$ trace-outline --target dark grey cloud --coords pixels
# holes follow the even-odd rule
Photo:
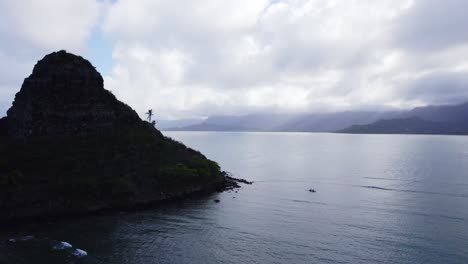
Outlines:
[[[422,77],[410,83],[405,89],[401,95],[401,97],[409,100],[416,100],[425,102],[429,104],[450,104],[466,102],[468,98],[468,74],[465,72],[437,72]]]
[[[397,21],[396,30],[396,44],[411,52],[431,52],[459,45],[465,45],[468,40],[468,31],[466,27],[468,20],[467,12],[468,8],[468,1],[464,0],[416,0],[413,6],[406,11]]]

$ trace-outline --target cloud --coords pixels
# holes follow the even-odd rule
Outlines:
[[[114,92],[142,112],[147,108],[154,108],[163,116],[183,116],[191,111],[195,115],[207,115],[218,112],[233,114],[251,111],[270,111],[274,109],[288,111],[311,111],[325,108],[338,109],[347,104],[343,88],[337,86],[348,74],[350,68],[366,68],[368,64],[379,65],[374,54],[381,53],[379,45],[386,38],[385,33],[389,31],[389,23],[407,6],[406,2],[384,1],[322,1],[236,1],[229,4],[208,0],[185,6],[181,1],[139,1],[138,5],[132,1],[122,0],[113,5],[103,27],[108,36],[115,41],[114,58],[116,65],[113,73],[105,79]]]
[[[468,40],[468,32],[465,27],[468,23],[468,16],[466,16],[466,10],[468,10],[468,2],[464,0],[446,0],[442,1],[438,0],[420,0],[415,2],[413,7],[408,9],[399,19],[396,28],[396,44],[412,52],[430,52],[437,51],[459,45],[464,45]]]
[[[462,12],[468,7],[464,0],[439,1],[435,0],[355,0],[343,1],[321,0],[247,0],[229,1],[207,0],[192,1],[178,0],[120,0],[115,2],[58,0],[47,0],[39,4],[33,1],[0,2],[0,14],[6,22],[1,24],[0,63],[0,87],[2,95],[9,96],[18,89],[21,81],[31,70],[33,62],[52,50],[65,48],[86,56],[87,40],[97,26],[112,49],[112,70],[104,76],[106,87],[142,114],[152,107],[160,118],[186,118],[225,114],[239,114],[268,111],[292,111],[297,112],[346,110],[382,107],[409,107],[427,104],[452,103],[468,100],[467,85],[463,76],[468,76],[468,65],[464,59],[468,56],[468,36],[463,27],[468,21]],[[15,89],[2,87],[16,85]]]
[[[16,1],[0,0],[0,91],[0,111],[1,115],[6,112],[15,94],[19,89],[24,78],[30,74],[35,63],[45,55],[53,51],[64,49],[81,54],[85,53],[87,40],[100,14],[103,3],[92,0],[82,0],[78,1],[68,0],[46,0],[42,1],[26,0]]]
[[[8,23],[2,23],[2,35],[11,41],[1,42],[7,45],[13,45],[22,44],[30,48],[55,49],[66,47],[78,51],[82,50],[85,44],[83,41],[88,37],[98,15],[98,3],[92,0],[76,1],[67,0],[63,1],[46,0],[42,1],[3,1],[0,3],[2,12],[2,18]]]

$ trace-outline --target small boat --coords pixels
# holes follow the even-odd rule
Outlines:
[[[309,189],[308,191],[312,193],[315,193],[317,191],[314,189]]]

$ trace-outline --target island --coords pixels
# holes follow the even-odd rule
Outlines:
[[[112,93],[104,88],[103,78],[88,60],[62,50],[47,55],[36,64],[31,75],[25,79],[23,84],[6,116],[0,120],[0,221],[5,222],[20,219],[43,218],[90,213],[115,208],[130,208],[183,197],[201,192],[213,192],[236,186],[235,180],[222,171],[216,162],[208,159],[199,152],[165,136],[150,123],[142,120],[132,108],[116,99]]]

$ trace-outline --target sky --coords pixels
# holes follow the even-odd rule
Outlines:
[[[399,108],[407,108],[432,104],[452,104],[468,101],[468,15],[468,0],[236,0],[231,1],[209,0],[21,0],[0,0],[0,116],[5,115],[24,79],[30,74],[35,63],[49,53],[63,49],[87,58],[103,75],[106,88],[132,107],[142,116],[150,107],[160,119],[194,118],[215,115],[235,115],[264,112],[312,112]]]

